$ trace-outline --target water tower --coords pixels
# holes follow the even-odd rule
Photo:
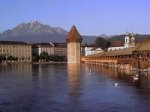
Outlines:
[[[72,27],[66,39],[67,45],[67,62],[69,63],[76,64],[80,64],[81,62],[81,45],[82,39],[80,35],[75,26],[72,26]]]

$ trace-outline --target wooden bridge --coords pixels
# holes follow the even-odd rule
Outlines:
[[[140,69],[144,69],[148,67],[150,67],[150,41],[144,41],[140,43],[139,43],[134,47],[126,49],[118,50],[109,51],[96,54],[87,56],[83,56],[81,57],[81,61],[87,63],[98,64],[106,66],[111,66],[123,69],[128,69],[133,70],[140,67]]]

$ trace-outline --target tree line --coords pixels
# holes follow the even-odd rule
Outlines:
[[[50,61],[55,62],[62,62],[67,61],[67,57],[65,56],[54,55],[50,55],[46,52],[40,52],[42,53],[38,56],[37,54],[33,53],[32,56],[32,61],[35,62],[41,61],[48,62]]]
[[[107,48],[110,47],[111,43],[110,41],[102,37],[97,37],[95,41],[95,45],[98,47],[99,47],[104,50],[105,50],[109,49]]]
[[[0,62],[9,61],[18,61],[18,58],[16,57],[11,56],[11,55],[7,56],[3,55],[0,55]]]

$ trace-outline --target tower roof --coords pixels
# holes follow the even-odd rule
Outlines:
[[[67,39],[66,37],[66,42],[69,43],[70,42],[74,42],[81,43],[82,41],[82,39],[79,33],[74,25],[73,25],[69,33],[68,34]]]

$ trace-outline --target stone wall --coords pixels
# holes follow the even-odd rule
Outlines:
[[[68,43],[67,46],[67,51],[68,49],[67,54],[68,58],[67,56],[68,62],[69,63],[80,63],[81,59],[81,45],[82,44],[78,43],[73,42],[75,43],[71,42],[73,43]]]

